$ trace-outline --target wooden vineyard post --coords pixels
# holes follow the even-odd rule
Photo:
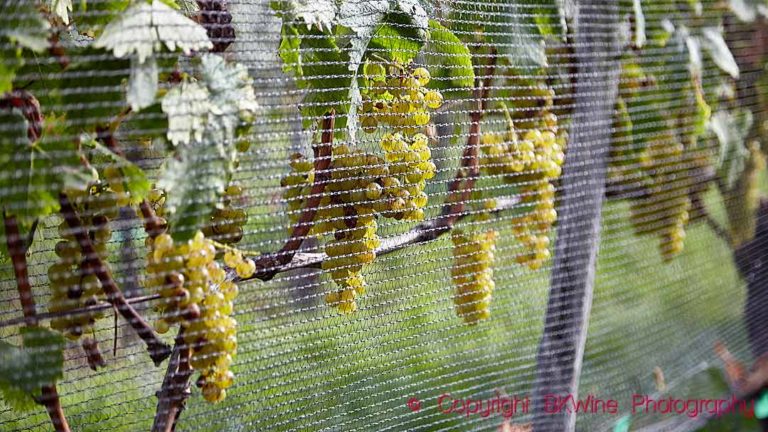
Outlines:
[[[556,242],[544,328],[537,356],[537,372],[533,390],[534,414],[533,424],[535,432],[571,431],[575,429],[576,414],[567,410],[557,413],[545,413],[544,408],[545,397],[549,395],[562,396],[577,395],[592,298],[596,258],[600,236],[601,212],[604,195],[606,168],[611,135],[612,115],[616,98],[620,68],[618,40],[618,3],[606,0],[584,0],[576,3],[574,20],[575,30],[575,59],[578,75],[575,90],[575,104],[563,175]]]

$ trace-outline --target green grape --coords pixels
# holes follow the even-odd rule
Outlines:
[[[85,234],[91,241],[93,247],[103,264],[107,266],[108,250],[107,244],[112,236],[109,221],[117,215],[118,209],[117,194],[109,187],[100,182],[78,191],[69,190],[72,203],[79,215],[82,226],[78,228],[82,233],[75,233],[64,220],[58,227],[58,232],[62,240],[57,243],[54,250],[60,260],[49,267],[48,274],[51,290],[51,298],[49,304],[49,312],[68,312],[95,304],[105,296],[100,281],[93,273],[83,271],[84,256],[74,234]],[[90,331],[98,318],[103,317],[101,312],[92,312],[58,317],[51,321],[51,328],[62,332],[68,339],[76,340],[85,332]],[[115,175],[108,165],[105,176]]]
[[[690,150],[678,142],[668,129],[659,133],[658,139],[650,140],[648,146],[642,150],[639,156],[640,165],[639,170],[642,176],[646,193],[633,199],[630,208],[630,219],[637,235],[656,235],[659,239],[659,251],[664,261],[670,261],[684,249],[685,227],[690,220],[691,200],[689,194],[697,180],[686,173],[688,165],[692,164],[695,159]]]
[[[490,309],[491,295],[495,285],[493,279],[493,267],[495,243],[497,232],[493,230],[483,232],[467,234],[457,229],[452,232],[454,263],[451,273],[456,292],[454,299],[457,315],[463,319],[467,324],[474,324],[490,316]]]
[[[326,296],[326,302],[345,314],[357,310],[357,300],[365,291],[366,283],[362,272],[376,257],[375,251],[379,244],[376,219],[380,217],[417,221],[423,220],[428,198],[424,191],[426,181],[434,177],[436,172],[427,136],[420,131],[430,120],[430,111],[439,108],[444,100],[438,91],[424,88],[431,78],[426,68],[416,68],[396,62],[385,66],[366,63],[367,87],[363,89],[362,105],[359,109],[363,131],[372,133],[382,128],[389,128],[380,138],[379,146],[384,155],[369,154],[345,145],[335,145],[332,149],[332,157],[329,169],[330,177],[315,215],[310,234],[320,237],[328,235],[323,246],[328,257],[322,265],[339,288]],[[281,181],[292,224],[297,223],[314,181],[313,164],[297,153],[291,157],[290,171]],[[233,268],[247,270],[243,264],[236,264]],[[235,256],[225,257],[234,263]]]
[[[205,226],[203,231],[206,236],[214,239],[226,244],[234,244],[239,242],[243,238],[244,232],[243,228],[247,221],[247,214],[244,208],[240,207],[239,202],[243,201],[243,187],[233,183],[226,188],[223,199],[223,204],[221,208],[216,208],[212,213],[210,223]]]
[[[481,168],[490,174],[502,176],[505,182],[518,185],[527,213],[513,219],[513,233],[518,241],[523,245],[524,251],[516,257],[516,262],[533,270],[539,269],[550,258],[548,233],[557,219],[557,213],[555,209],[555,188],[553,183],[561,176],[564,159],[565,131],[557,128],[557,117],[551,112],[541,111],[536,128],[527,130],[520,139],[511,121],[505,133],[494,132],[484,133],[481,137]]]
[[[385,125],[408,136],[414,134],[422,127],[429,123],[431,117],[429,111],[442,107],[443,99],[442,94],[436,90],[428,90],[425,86],[430,80],[430,73],[423,67],[417,68],[411,72],[410,66],[399,63],[394,63],[390,65],[385,87],[381,85],[384,81],[375,81],[363,90],[363,103],[360,111],[363,130],[369,133],[375,132],[379,126]]]
[[[122,170],[112,163],[104,168],[104,176],[108,183],[110,188],[115,194],[117,206],[125,207],[130,205],[130,198],[129,194],[125,189],[123,178]]]
[[[215,244],[200,231],[191,240],[177,243],[166,232],[149,241],[150,250],[148,254],[147,271],[148,277],[145,283],[148,289],[159,294],[164,300],[155,306],[163,316],[155,322],[156,330],[161,333],[168,332],[169,326],[178,322],[185,330],[185,342],[191,346],[190,365],[200,372],[200,381],[203,385],[205,399],[210,402],[219,402],[226,397],[226,388],[232,385],[234,375],[228,370],[237,347],[236,322],[232,316],[234,308],[233,302],[238,294],[237,284],[227,278],[226,270],[217,262]],[[224,264],[235,269],[240,277],[250,277],[255,271],[256,264],[252,259],[243,257],[242,252],[232,249],[224,253]],[[236,187],[230,186],[227,192],[233,194],[242,193]]]

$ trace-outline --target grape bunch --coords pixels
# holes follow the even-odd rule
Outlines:
[[[47,310],[53,313],[70,311],[97,304],[103,296],[101,284],[92,267],[87,262],[75,237],[75,232],[63,220],[58,227],[58,232],[61,239],[56,245],[54,250],[59,259],[47,269],[52,293]],[[108,222],[118,216],[118,195],[103,183],[98,183],[88,188],[80,189],[68,189],[66,192],[79,214],[83,225],[82,229],[86,230],[96,252],[102,261],[106,261],[108,254],[107,244],[113,234]],[[51,320],[51,327],[65,334],[68,338],[76,340],[84,333],[91,330],[96,320],[103,315],[99,312],[57,317]]]
[[[557,217],[555,206],[555,187],[553,183],[560,177],[565,156],[564,151],[567,136],[564,130],[558,128],[556,115],[550,112],[544,112],[535,129],[528,129],[520,140],[510,117],[507,130],[503,133],[493,132],[483,134],[481,138],[482,155],[480,162],[482,168],[491,175],[502,175],[504,181],[518,186],[526,214],[513,218],[513,233],[526,250],[515,258],[517,262],[534,270],[539,269],[549,257],[549,232]]]
[[[364,267],[374,261],[376,249],[380,243],[377,232],[379,216],[398,220],[421,221],[428,198],[424,191],[426,181],[434,177],[436,168],[432,160],[427,136],[419,131],[429,120],[429,110],[438,108],[442,103],[442,94],[424,87],[430,80],[429,72],[422,67],[411,71],[410,67],[395,62],[388,70],[382,65],[366,65],[367,77],[370,83],[365,91],[362,115],[363,129],[371,134],[381,125],[390,129],[381,133],[379,145],[383,155],[371,154],[344,144],[333,146],[329,181],[325,186],[325,194],[321,199],[310,233],[317,236],[328,236],[324,249],[328,257],[322,264],[340,289],[326,295],[326,302],[345,314],[357,310],[356,298],[365,292],[366,283],[362,273]],[[291,222],[297,224],[316,175],[312,162],[298,154],[293,154],[290,163],[291,171],[281,180]]]
[[[236,322],[232,316],[234,300],[238,292],[236,284],[227,278],[225,269],[216,260],[216,247],[202,232],[197,232],[193,238],[185,242],[175,242],[166,232],[148,240],[147,288],[160,295],[163,300],[155,307],[163,316],[154,323],[159,334],[167,332],[171,324],[179,322],[184,330],[184,340],[191,348],[190,365],[201,372],[198,383],[202,388],[205,399],[211,402],[217,402],[224,399],[228,387],[232,384],[233,376],[229,368],[237,347],[236,332]],[[255,271],[255,262],[230,251],[225,257],[225,261],[236,270],[241,277],[250,277]]]
[[[660,238],[659,248],[663,259],[668,262],[683,250],[686,233],[685,228],[688,222],[691,203],[689,196],[690,182],[685,173],[685,164],[687,149],[677,141],[671,131],[662,132],[643,149],[640,155],[640,169],[644,178],[644,194],[632,200],[630,220],[637,234],[656,235]]]
[[[239,204],[243,199],[243,188],[239,185],[232,183],[225,189],[222,206],[215,209],[212,213],[210,223],[206,225],[203,232],[207,237],[215,239],[226,244],[233,244],[238,243],[244,236],[243,227],[247,221],[247,213]]]
[[[457,315],[463,319],[467,324],[474,324],[490,316],[490,308],[491,298],[495,285],[493,279],[493,268],[495,243],[498,233],[492,229],[484,232],[467,233],[457,229],[452,232],[454,263],[451,270],[452,280],[456,290],[454,301]]]
[[[423,165],[424,159],[431,157],[425,137],[417,137],[416,145],[400,148],[399,153],[407,156],[389,156],[391,152],[385,152],[384,158],[342,145],[334,146],[332,150],[331,178],[326,187],[327,194],[322,197],[310,234],[320,236],[327,235],[333,238],[326,241],[324,246],[328,259],[323,262],[323,268],[328,271],[340,289],[326,296],[327,303],[338,307],[340,312],[349,313],[357,309],[355,299],[365,291],[365,281],[362,275],[363,267],[375,259],[375,249],[379,244],[376,217],[380,216],[400,220],[422,220],[424,216],[423,209],[427,203],[427,196],[423,191],[426,180],[434,175],[434,168],[429,159]],[[288,203],[292,224],[297,222],[315,176],[312,164],[300,155],[293,155],[291,162],[291,172],[283,179],[282,184],[287,187],[284,196]],[[398,161],[398,165],[388,163],[387,159]],[[398,134],[393,134],[392,139],[398,139]],[[400,162],[403,158],[411,162]]]
[[[370,63],[366,65],[365,75],[369,83],[363,92],[363,102],[361,116],[361,123],[364,131],[371,133],[377,130],[380,125],[385,125],[408,136],[415,134],[419,129],[427,125],[431,119],[430,111],[441,107],[443,103],[443,96],[439,91],[425,88],[431,79],[430,74],[427,69],[420,67],[412,70],[412,66],[396,62],[386,66],[379,63]]]

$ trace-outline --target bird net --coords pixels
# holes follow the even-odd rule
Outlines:
[[[239,431],[264,430],[383,431],[675,431],[766,430],[768,414],[768,183],[764,161],[768,150],[768,4],[761,0],[476,0],[0,0],[0,415],[0,431]]]

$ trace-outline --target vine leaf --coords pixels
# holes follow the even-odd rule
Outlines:
[[[103,33],[94,43],[94,47],[110,49],[117,58],[131,57],[131,79],[128,86],[127,100],[133,110],[137,111],[152,104],[158,87],[157,80],[157,66],[155,56],[156,51],[163,46],[172,52],[178,49],[187,55],[196,50],[208,49],[212,47],[205,28],[191,20],[162,1],[153,1],[152,3],[140,2],[129,8],[105,27]]]
[[[430,32],[430,37],[425,54],[426,63],[430,65],[432,78],[428,86],[442,90],[471,89],[474,85],[474,72],[471,55],[468,48],[458,38],[455,34],[436,21],[430,20],[429,24]]]
[[[279,11],[282,17],[288,21],[302,21],[306,24],[308,29],[315,27],[322,32],[326,30],[330,31],[333,26],[334,20],[338,12],[337,4],[332,0],[285,0],[283,1],[273,2],[272,8]]]
[[[294,73],[299,87],[308,90],[301,108],[305,127],[311,126],[317,119],[333,108],[337,114],[337,131],[345,129],[353,140],[357,123],[356,108],[361,102],[358,77],[365,54],[371,46],[405,58],[413,58],[428,36],[428,20],[426,12],[419,0],[375,0],[369,1],[343,0],[337,9],[323,6],[317,9],[323,13],[308,16],[298,13],[304,3],[293,1],[273,2],[272,6],[283,19],[282,38],[279,51],[284,71]],[[392,38],[402,41],[408,39],[416,41],[416,45],[393,46]],[[331,29],[333,22],[339,25]],[[335,15],[330,17],[332,9]],[[389,25],[392,20],[396,25]]]
[[[131,105],[132,109],[137,111],[143,108],[150,107],[154,102],[158,86],[157,82],[158,72],[158,67],[156,59],[152,56],[142,63],[138,61],[136,57],[131,57],[131,68],[126,97],[127,102]]]
[[[25,64],[21,48],[26,48],[36,52],[41,52],[48,47],[48,32],[50,27],[49,23],[40,16],[32,2],[24,0],[0,0],[0,6],[4,12],[0,16],[0,95],[12,89],[16,71]]]
[[[58,209],[58,193],[64,185],[70,184],[83,174],[77,153],[72,143],[60,138],[67,135],[63,130],[65,123],[51,116],[45,119],[40,140],[31,143],[27,134],[28,121],[19,110],[0,110],[0,122],[4,127],[0,135],[0,186],[5,192],[0,199],[0,204],[7,213],[15,215],[23,226],[28,226],[37,218],[46,216]]]
[[[82,53],[68,69],[69,73],[63,75],[59,83],[62,105],[66,111],[67,119],[72,127],[90,132],[94,131],[97,125],[106,123],[125,106],[122,82],[130,77],[128,72],[131,68],[129,60],[111,57],[105,51],[87,48]]]
[[[251,122],[258,110],[251,79],[242,65],[228,63],[221,57],[207,53],[202,57],[198,69],[199,81],[184,82],[167,93],[162,104],[163,110],[168,116],[169,128],[168,139],[176,145],[176,154],[166,164],[158,182],[160,188],[170,191],[166,203],[170,215],[169,222],[173,227],[172,234],[178,240],[188,239],[200,228],[210,215],[214,203],[234,169],[234,163],[237,152],[235,139],[237,127],[243,122]]]
[[[205,129],[206,115],[210,108],[208,99],[209,95],[207,89],[196,82],[183,82],[178,86],[172,88],[164,97],[161,103],[163,112],[167,113],[168,121],[167,138],[173,145],[188,144],[192,141],[201,141]]]
[[[13,81],[16,75],[16,71],[24,65],[24,62],[20,51],[9,47],[1,46],[6,45],[4,42],[0,42],[0,94],[13,90]]]
[[[744,168],[746,160],[750,155],[745,145],[746,138],[753,123],[753,117],[752,112],[746,109],[738,109],[733,111],[718,111],[711,117],[710,128],[715,134],[720,144],[720,151],[718,176],[724,180],[728,189],[732,189]]]
[[[70,21],[70,14],[73,10],[73,5],[72,0],[49,0],[49,3],[51,12],[60,18],[65,25],[69,25]]]
[[[252,81],[248,74],[247,70],[242,64],[228,64],[222,57],[214,55],[205,55],[202,59],[200,68],[202,80],[205,84],[210,95],[210,109],[207,129],[213,139],[225,141],[228,147],[234,146],[234,137],[237,126],[242,122],[251,122],[259,108],[252,85]]]
[[[388,57],[403,63],[407,63],[414,59],[424,44],[424,37],[422,33],[413,26],[403,14],[388,14],[383,21],[378,27],[368,44],[367,49],[369,53],[377,53],[383,57]]]
[[[490,0],[482,2],[457,2],[451,18],[457,25],[456,29],[461,31],[462,37],[467,38],[467,42],[473,38],[476,32],[480,32],[496,45],[497,50],[506,57],[511,64],[523,68],[536,68],[548,65],[547,61],[544,43],[544,34],[551,32],[537,23],[536,16],[540,15],[545,6],[528,3],[524,4],[502,0]],[[556,8],[560,13],[564,13],[562,5],[552,4],[546,9]]]
[[[298,87],[307,91],[300,109],[304,120],[305,129],[314,124],[315,119],[322,116],[332,108],[337,112],[337,126],[342,129],[346,124],[346,116],[338,114],[345,114],[349,112],[348,90],[352,84],[352,73],[347,69],[348,57],[338,46],[335,36],[312,29],[288,23],[283,25],[283,39],[280,46],[280,55],[283,61],[283,69],[287,72],[293,72]]]
[[[768,18],[768,7],[764,0],[730,0],[729,5],[732,12],[743,22],[752,22],[760,15]]]
[[[63,351],[65,344],[63,335],[41,327],[25,327],[20,329],[22,340],[22,346],[18,347],[0,340],[0,390],[5,400],[15,408],[22,409],[29,408],[34,405],[34,397],[39,396],[41,386],[52,385],[63,376],[63,364],[64,360]]]
[[[75,1],[67,0],[62,1],[70,1],[73,5],[73,9],[69,20],[76,22],[79,32],[87,32],[95,35],[99,35],[105,26],[118,17],[130,4],[132,0],[105,0],[93,1],[79,0]]]
[[[722,70],[730,75],[733,79],[738,79],[739,75],[739,67],[724,39],[722,33],[718,28],[712,27],[702,28],[702,44],[709,54],[714,63]]]
[[[634,23],[634,35],[635,37],[634,44],[636,48],[641,48],[645,45],[646,39],[646,32],[645,30],[646,26],[644,13],[642,7],[641,0],[632,0],[633,7]]]
[[[380,23],[386,24],[388,16],[395,21],[405,18],[409,21],[400,28],[408,29],[408,24],[417,31],[420,46],[428,37],[428,20],[426,12],[418,0],[376,0],[364,2],[357,0],[345,0],[339,8],[338,21],[339,25],[350,29],[353,33],[350,42],[348,68],[352,75],[349,88],[348,97],[350,104],[347,117],[347,129],[350,139],[354,140],[357,127],[357,116],[356,109],[362,102],[358,81],[358,73],[361,68],[362,60]],[[395,55],[403,55],[403,50],[395,50]]]
[[[151,189],[151,183],[142,169],[103,145],[98,141],[94,139],[83,140],[83,145],[88,147],[94,152],[94,157],[88,158],[93,162],[100,158],[105,160],[110,164],[114,164],[120,172],[123,185],[125,190],[129,195],[131,205],[137,205],[147,196]]]

